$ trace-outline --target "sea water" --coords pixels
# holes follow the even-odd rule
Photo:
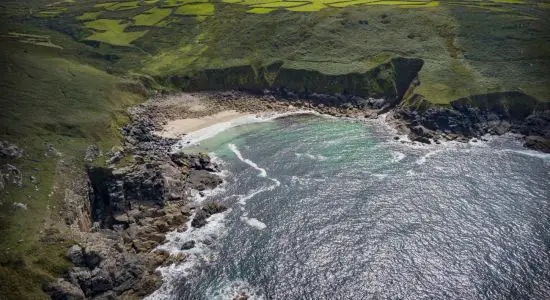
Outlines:
[[[223,186],[203,197],[197,196],[197,202],[217,201],[230,207],[225,213],[212,216],[205,227],[167,235],[169,242],[162,246],[174,254],[183,253],[189,256],[186,262],[161,269],[166,284],[149,299],[231,299],[243,291],[253,299],[550,299],[550,155],[523,149],[514,137],[489,138],[489,142],[451,143],[440,145],[413,145],[394,140],[392,131],[381,122],[373,121],[369,123],[307,115],[299,115],[242,125],[225,130],[195,146],[212,154],[226,170]],[[194,249],[180,250],[181,245],[190,240],[197,242]]]

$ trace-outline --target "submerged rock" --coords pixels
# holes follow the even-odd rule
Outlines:
[[[189,241],[188,241],[182,244],[183,245],[179,248],[182,250],[187,250],[191,249],[195,247],[195,241],[193,240]]]

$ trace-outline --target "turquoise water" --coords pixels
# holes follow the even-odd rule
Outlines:
[[[308,116],[294,116],[230,129],[212,139],[202,142],[200,147],[214,154],[229,172],[224,187],[201,201],[219,201],[231,208],[228,212],[213,219],[205,228],[171,236],[167,247],[174,250],[190,239],[197,241],[196,249],[181,251],[190,255],[187,264],[164,270],[169,282],[155,297],[165,299],[231,299],[242,291],[258,299],[548,299],[550,295],[550,156],[524,150],[511,138],[499,138],[483,143],[413,146],[394,141],[389,128],[377,123],[366,124],[337,119]]]

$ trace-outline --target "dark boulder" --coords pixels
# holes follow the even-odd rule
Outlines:
[[[524,146],[530,149],[539,151],[547,153],[550,153],[550,139],[539,136],[529,136],[525,138],[525,141]]]
[[[199,228],[204,226],[207,224],[207,220],[211,215],[223,212],[227,210],[227,207],[226,207],[222,205],[213,203],[209,203],[197,211],[194,218],[191,223],[192,227]]]
[[[16,159],[22,156],[23,154],[23,150],[11,143],[6,141],[0,141],[0,159]]]
[[[93,269],[98,266],[101,263],[102,259],[101,255],[97,252],[94,250],[86,249],[85,253],[84,254],[84,258],[85,264],[88,268]]]
[[[76,300],[85,299],[85,296],[83,292],[79,287],[72,284],[61,278],[58,278],[56,281],[49,283],[44,287],[44,291],[49,294],[52,300]]]
[[[182,250],[187,250],[191,249],[195,247],[195,241],[193,240],[189,241],[188,241],[182,244],[183,245],[179,248]]]
[[[202,207],[202,210],[206,212],[211,215],[223,212],[227,210],[227,207],[224,207],[226,206],[215,203],[209,203]]]
[[[199,228],[204,226],[207,224],[207,220],[211,215],[201,209],[202,210],[197,211],[197,212],[191,223],[191,226],[197,228]]]
[[[83,266],[86,264],[84,252],[82,248],[78,245],[73,245],[73,246],[69,248],[66,255],[69,260],[70,261],[76,266]]]

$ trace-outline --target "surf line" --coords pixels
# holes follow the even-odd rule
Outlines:
[[[273,190],[281,185],[280,181],[274,178],[267,177],[267,173],[266,170],[260,167],[254,162],[246,158],[244,158],[238,148],[233,144],[228,144],[229,149],[243,162],[247,164],[258,171],[258,177],[266,178],[272,181],[274,183],[269,186],[260,188],[253,191],[247,195],[242,196],[239,200],[239,204],[242,205],[241,210],[244,212],[240,219],[247,224],[260,230],[266,228],[266,225],[262,222],[254,218],[248,218],[248,212],[245,211],[244,207],[247,201],[257,195],[264,192]]]

